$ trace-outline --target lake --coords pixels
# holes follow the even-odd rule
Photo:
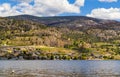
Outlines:
[[[63,61],[61,60],[62,61],[56,60],[22,60],[24,61],[18,60],[13,61],[9,60],[10,61],[1,60],[0,63],[0,77],[120,77],[120,61],[99,61],[79,60],[64,61],[63,59]]]

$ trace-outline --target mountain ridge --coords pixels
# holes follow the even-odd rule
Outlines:
[[[119,22],[112,20],[105,20],[93,18],[85,17],[84,16],[80,17],[75,16],[55,17],[36,17],[27,15],[23,15],[23,19],[21,16],[7,17],[3,18],[5,17],[0,18],[0,54],[0,59],[6,57],[8,57],[8,59],[12,57],[18,57],[22,55],[24,59],[33,59],[34,57],[38,59],[38,57],[41,59],[52,59],[58,57],[59,57],[60,60],[62,55],[62,59],[87,59],[120,59],[120,50],[119,46],[120,42],[120,22]],[[33,48],[31,51],[31,47]],[[48,58],[45,57],[47,56]]]
[[[20,20],[30,20],[38,22],[48,20],[51,22],[53,21],[51,20],[59,19],[57,20],[61,19],[65,20],[64,19],[74,20],[78,19],[89,20],[93,20],[97,22],[104,21],[111,21],[118,22],[114,20],[101,19],[89,17],[83,16],[58,16],[44,17],[40,17],[29,15],[19,15],[15,16],[9,16],[5,18],[12,18]],[[45,23],[44,22],[44,24],[45,24]],[[47,25],[47,24],[46,23],[46,25]]]
[[[62,16],[48,17],[39,17],[28,15],[17,15],[19,16],[14,16],[8,17],[6,18],[10,18],[20,20],[27,20],[36,22],[44,24],[48,26],[52,26],[65,27],[73,28],[77,29],[79,26],[81,29],[82,25],[83,27],[86,26],[84,27],[89,26],[96,26],[96,25],[104,27],[104,26],[101,25],[111,24],[120,23],[118,21],[112,20],[99,19],[90,17],[82,16]]]

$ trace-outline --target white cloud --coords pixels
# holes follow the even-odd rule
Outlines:
[[[84,0],[76,0],[75,5],[78,6],[84,6]]]
[[[64,13],[80,13],[80,7],[84,6],[84,0],[76,0],[76,2],[72,4],[69,3],[68,0],[21,0],[21,1],[20,3],[15,5],[11,7],[11,5],[7,3],[5,3],[1,5],[0,6],[0,16],[10,16],[22,14],[27,14],[39,16],[53,16],[58,15]],[[32,5],[29,4],[30,1],[34,1],[34,4]]]
[[[39,0],[35,0],[35,3],[34,8],[37,8],[33,10],[37,10],[35,11],[40,12],[44,15],[52,15],[52,16],[67,12],[70,13],[80,13],[80,7],[83,6],[84,2],[84,0],[78,0],[73,4],[68,4],[70,3],[66,0],[61,0],[63,1],[59,0],[45,0],[43,1]],[[40,7],[42,8],[39,8]],[[40,11],[37,11],[38,10]]]
[[[103,8],[99,8],[97,9],[93,9],[91,12],[91,14],[87,14],[87,16],[92,17],[104,19],[112,19],[119,20],[120,18],[120,8],[111,8],[107,9]]]
[[[117,2],[119,0],[98,0],[101,2]]]
[[[34,0],[10,0],[12,1],[24,3],[29,3],[33,1]]]
[[[11,7],[11,5],[7,3],[3,3],[5,4],[0,5],[0,16],[4,16],[3,17],[5,16],[18,15],[21,13],[19,12],[13,7]]]

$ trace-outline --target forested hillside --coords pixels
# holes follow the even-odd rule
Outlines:
[[[76,16],[50,17],[38,17],[27,15],[22,15],[20,16],[9,17],[3,18],[1,16],[0,21],[0,59],[18,59],[22,56],[23,59],[68,59],[66,60],[73,59],[100,59],[120,59],[120,22],[115,21],[111,20],[105,20],[80,16]]]

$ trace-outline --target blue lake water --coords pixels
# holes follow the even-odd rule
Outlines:
[[[11,61],[7,61],[1,60],[0,63],[0,77],[120,77],[120,61],[92,61],[84,60],[86,61],[82,60],[68,61],[50,60],[51,61],[43,60],[31,60],[25,61],[27,60],[23,61],[25,60],[21,61],[22,60]]]

